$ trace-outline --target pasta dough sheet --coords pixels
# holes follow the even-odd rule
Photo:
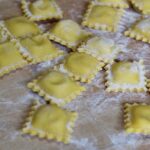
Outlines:
[[[88,90],[81,96],[64,107],[78,112],[79,116],[76,122],[73,134],[72,135],[71,143],[67,145],[53,141],[40,140],[37,138],[31,138],[28,136],[22,136],[19,130],[28,112],[33,100],[38,96],[32,93],[26,86],[27,82],[33,79],[40,71],[45,69],[55,63],[46,62],[41,64],[26,67],[22,70],[16,71],[0,79],[0,150],[11,150],[22,150],[95,150],[149,150],[150,144],[150,139],[148,136],[136,135],[127,135],[124,130],[123,125],[123,114],[122,110],[123,108],[122,104],[125,102],[141,102],[150,103],[150,96],[145,93],[106,93],[103,81],[104,77],[104,72],[102,71],[98,74],[95,80],[87,86]],[[126,37],[119,33],[110,33],[102,31],[91,31],[97,35],[101,35],[114,40],[119,44],[124,53],[117,56],[121,60],[127,60],[129,59],[134,60],[143,59],[147,70],[148,68],[147,76],[150,77],[150,45],[142,43]],[[88,0],[65,0],[56,0],[64,12],[65,19],[72,19],[80,23],[86,8]],[[0,0],[0,18],[5,19],[20,15],[21,13],[19,6],[20,0]],[[141,16],[133,10],[129,10],[126,15],[124,25],[119,29],[123,31],[133,22]]]

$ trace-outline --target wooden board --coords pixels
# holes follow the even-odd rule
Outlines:
[[[76,123],[72,136],[71,143],[67,145],[53,141],[40,140],[37,138],[31,138],[28,136],[22,136],[19,131],[20,128],[29,109],[30,103],[38,96],[30,92],[26,87],[27,81],[29,81],[41,70],[50,64],[47,62],[39,65],[30,66],[12,73],[0,79],[0,150],[149,150],[150,144],[150,137],[146,137],[137,135],[128,135],[123,131],[122,104],[125,102],[143,102],[150,103],[150,98],[149,94],[143,93],[139,94],[133,93],[106,93],[104,85],[104,71],[100,72],[94,81],[88,87],[87,91],[81,96],[68,105],[66,107],[79,113],[79,118]],[[113,38],[118,44],[119,42],[125,52],[118,56],[119,59],[124,60],[128,59],[137,60],[142,58],[145,62],[146,68],[150,70],[150,64],[149,60],[150,56],[150,46],[141,42],[136,42],[136,41],[125,37],[120,33],[117,34],[98,31],[92,31],[97,35],[105,36],[109,38]],[[64,12],[64,18],[69,18],[81,22],[83,14],[86,8],[88,0],[57,0],[59,4]],[[21,15],[20,6],[20,0],[0,0],[0,18],[3,19],[9,18],[15,16]],[[125,18],[124,27],[128,27],[138,15],[130,10],[129,10]],[[149,76],[149,71],[146,75]]]

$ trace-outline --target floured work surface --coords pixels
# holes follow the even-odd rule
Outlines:
[[[127,135],[124,130],[123,125],[123,110],[122,104],[125,102],[144,102],[149,104],[150,96],[145,93],[137,94],[139,93],[109,93],[105,91],[104,82],[104,72],[100,72],[92,83],[88,85],[88,90],[81,96],[80,96],[65,107],[80,113],[75,125],[74,131],[72,135],[71,143],[67,145],[53,141],[40,140],[37,138],[23,137],[19,131],[33,99],[38,96],[30,92],[26,87],[26,83],[38,74],[38,72],[48,67],[54,63],[46,62],[41,64],[30,66],[12,73],[0,79],[0,150],[48,150],[46,149],[55,150],[125,150],[149,150],[150,144],[150,136],[134,135]],[[142,43],[126,37],[119,33],[111,33],[100,31],[96,31],[92,30],[93,33],[111,38],[116,41],[124,51],[124,54],[121,54],[117,57],[121,60],[136,60],[143,59],[147,70],[150,70],[150,45]],[[88,0],[67,0],[57,0],[60,6],[64,12],[65,18],[72,19],[81,23],[82,18],[86,8]],[[0,19],[6,19],[10,17],[17,16],[21,14],[19,6],[20,0],[0,0]],[[121,30],[123,31],[133,23],[136,19],[140,17],[139,14],[130,10],[126,13],[128,17],[125,19],[124,26]],[[150,76],[150,71],[146,73],[149,78]]]

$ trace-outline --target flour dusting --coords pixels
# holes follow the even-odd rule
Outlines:
[[[78,140],[76,139],[72,139],[70,143],[76,145],[77,147],[78,148],[82,150],[99,150],[93,145],[94,144],[90,142],[92,141],[87,138],[83,138]]]
[[[66,145],[52,141],[40,140],[37,138],[30,138],[22,137],[19,130],[29,110],[31,104],[34,99],[40,99],[41,103],[45,101],[36,94],[31,92],[26,86],[27,82],[31,81],[35,76],[44,71],[51,68],[62,61],[64,57],[61,57],[52,61],[48,61],[37,65],[33,65],[17,71],[10,74],[1,79],[0,80],[0,146],[1,150],[11,150],[19,150],[36,149],[45,150],[49,149],[54,150],[131,150],[143,150],[142,146],[150,145],[150,138],[145,136],[137,135],[129,135],[125,133],[123,123],[123,117],[122,104],[125,102],[142,102],[149,103],[149,94],[145,93],[109,93],[105,91],[105,71],[100,71],[92,83],[85,85],[87,89],[83,94],[79,96],[65,107],[66,109],[76,111],[79,116],[75,124],[75,125],[70,144]],[[150,47],[147,43],[140,42],[124,36],[123,33],[129,27],[142,16],[131,9],[127,9],[120,23],[119,31],[116,33],[111,33],[104,31],[99,31],[85,28],[94,34],[94,35],[107,38],[112,39],[115,44],[117,44],[121,51],[116,59],[123,60],[136,60],[143,59],[149,77],[150,63],[149,61],[150,57]],[[83,15],[77,8],[80,10],[83,6],[78,4],[82,1],[69,0],[67,3],[66,0],[61,0],[63,6],[68,5],[67,13],[69,17],[76,20],[77,18],[81,22]],[[46,32],[46,28],[49,29],[49,26],[45,25],[39,25],[42,30]],[[59,45],[60,49],[63,49],[67,53],[69,50]],[[18,4],[21,0],[12,0]],[[87,3],[89,0],[83,0],[82,2]],[[8,8],[5,12],[11,12]],[[11,0],[6,0],[7,2],[9,4]],[[0,14],[0,19],[4,18]],[[149,146],[144,149],[149,150]],[[3,0],[0,0],[1,5]]]

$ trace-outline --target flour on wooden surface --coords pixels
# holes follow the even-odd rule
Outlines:
[[[149,96],[145,93],[108,93],[105,91],[104,80],[104,71],[101,71],[96,77],[91,84],[87,85],[87,91],[85,92],[71,103],[65,106],[67,109],[77,111],[79,115],[79,117],[75,125],[75,130],[72,135],[71,143],[75,150],[127,150],[126,146],[129,146],[132,150],[136,150],[140,145],[145,144],[150,144],[150,141],[143,137],[134,135],[135,136],[130,136],[125,133],[122,122],[122,103],[127,102],[134,102],[138,100],[140,102],[149,102]],[[49,68],[58,63],[59,63],[60,59],[53,62],[49,61],[36,65],[29,67],[25,73],[27,72],[25,79],[23,78],[21,73],[12,74],[3,81],[0,80],[1,87],[0,88],[0,138],[3,141],[17,141],[20,137],[20,133],[17,128],[23,120],[23,116],[27,113],[29,105],[35,99],[40,97],[35,94],[29,91],[25,85],[31,79],[40,72]],[[150,46],[141,42],[137,42],[126,37],[122,34],[120,32],[116,33],[110,33],[103,31],[98,31],[90,29],[86,29],[98,36],[102,36],[107,38],[111,38],[115,43],[119,45],[122,50],[122,54],[119,54],[118,59],[122,60],[133,59],[133,60],[144,59],[147,68],[150,70],[150,65],[149,61],[150,55]],[[126,12],[126,13],[121,23],[120,31],[125,31],[133,23],[140,17],[140,15],[130,10]],[[83,18],[77,11],[70,9],[69,11],[72,18]],[[47,141],[47,146],[44,142],[45,149],[50,147],[53,142],[49,143]],[[15,113],[16,118],[12,118],[11,114]],[[19,81],[12,81],[16,77]],[[17,99],[15,97],[18,93],[19,95]],[[7,87],[9,82],[11,86]],[[66,150],[65,146],[61,148]],[[40,141],[40,146],[43,143]],[[19,2],[21,0],[16,0]],[[43,30],[45,28],[42,26]],[[108,140],[103,140],[103,138]]]

